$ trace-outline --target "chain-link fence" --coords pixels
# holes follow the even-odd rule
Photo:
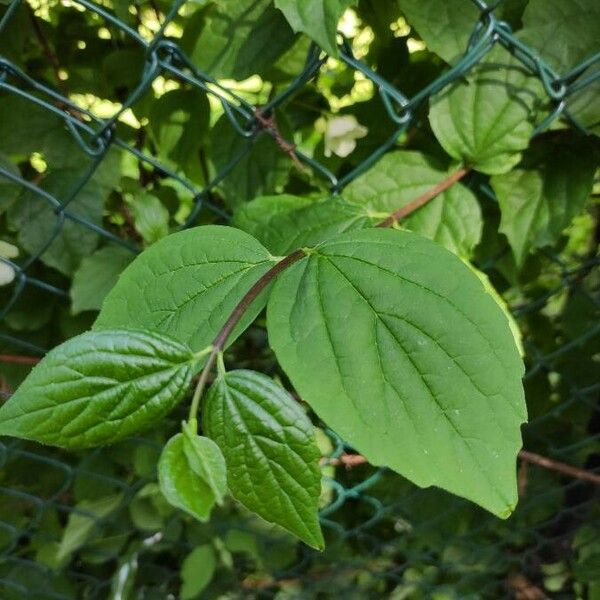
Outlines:
[[[329,542],[325,554],[314,553],[231,506],[217,512],[209,525],[190,524],[160,505],[154,494],[154,464],[162,441],[159,434],[84,453],[70,454],[6,438],[0,446],[4,470],[0,490],[0,587],[5,598],[166,598],[177,589],[181,561],[195,546],[212,543],[220,576],[212,592],[254,597],[541,598],[554,590],[557,597],[574,598],[570,578],[581,582],[581,597],[592,597],[592,575],[586,569],[587,550],[598,537],[600,521],[594,484],[523,460],[519,473],[521,500],[515,514],[506,523],[436,489],[421,490],[389,472],[365,464],[345,465],[345,444],[330,431],[323,439],[328,496],[320,516]],[[258,107],[243,93],[198,69],[182,49],[172,25],[185,6],[178,0],[165,12],[156,9],[155,32],[124,18],[128,10],[83,0],[31,5],[35,11],[73,12],[81,18],[72,25],[100,28],[123,49],[122,61],[139,60],[139,78],[110,114],[100,115],[76,101],[84,93],[67,94],[60,84],[62,65],[46,40],[45,55],[58,75],[59,85],[31,77],[11,50],[11,34],[30,9],[17,0],[0,7],[0,101],[28,112],[27,131],[12,131],[24,155],[42,152],[47,131],[36,129],[38,114],[52,113],[75,165],[61,185],[42,185],[43,176],[23,173],[0,161],[4,189],[18,189],[28,209],[22,218],[41,221],[22,258],[0,257],[14,273],[14,280],[0,289],[0,343],[2,379],[6,395],[38,356],[88,322],[63,328],[59,322],[37,330],[35,323],[50,305],[66,312],[69,308],[68,279],[40,266],[42,257],[55,257],[70,244],[115,245],[137,253],[139,240],[128,234],[128,215],[110,219],[106,210],[82,211],[78,198],[94,204],[89,182],[104,182],[103,170],[112,159],[135,167],[135,176],[167,183],[188,199],[188,210],[180,220],[180,228],[229,219],[218,192],[244,161],[257,160],[256,147],[274,147],[302,189],[326,189],[335,194],[420,129],[428,99],[465,75],[497,45],[505,47],[526,71],[538,77],[553,108],[535,133],[546,131],[561,120],[576,129],[585,129],[569,111],[569,100],[600,79],[600,51],[566,73],[558,73],[496,16],[497,7],[474,0],[480,14],[463,56],[416,91],[394,86],[354,54],[352,40],[340,39],[340,64],[354,78],[373,83],[385,138],[371,145],[367,136],[357,161],[341,171],[293,144],[293,125],[277,122],[274,116],[317,80],[330,59],[314,45],[308,46],[303,66],[285,89],[274,89]],[[544,285],[534,284],[522,298],[508,298],[525,334],[528,369],[526,384],[531,420],[524,432],[526,449],[591,472],[600,470],[598,402],[599,384],[591,357],[599,351],[597,252],[573,260],[549,251],[542,257]],[[195,179],[140,141],[146,124],[131,126],[131,113],[164,82],[206,94],[237,137],[227,160],[213,162]],[[233,348],[232,361],[272,369],[262,330],[255,328]],[[53,562],[66,522],[79,514],[79,532],[87,541],[82,551]],[[467,184],[483,198],[492,193],[482,177],[471,175]],[[491,273],[508,249],[499,247],[497,255],[479,266]],[[85,501],[96,496],[115,500],[109,512]],[[535,406],[539,397],[551,398],[550,409]],[[577,317],[584,308],[593,317],[582,323]],[[165,435],[175,428],[176,416],[165,425]]]

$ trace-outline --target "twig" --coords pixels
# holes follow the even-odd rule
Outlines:
[[[377,227],[388,227],[406,217],[433,199],[441,193],[456,183],[466,175],[471,170],[467,167],[462,166],[445,179],[422,194],[404,206],[395,211],[377,225]]]
[[[19,355],[4,354],[0,354],[0,362],[6,363],[26,365],[34,365],[40,362],[41,358]]]
[[[600,486],[600,475],[573,466],[568,464],[553,460],[544,456],[527,451],[521,450],[518,457],[522,460],[568,476],[574,478],[590,482]]]
[[[296,153],[296,145],[286,140],[281,133],[276,122],[276,118],[274,114],[268,117],[263,114],[260,109],[255,109],[254,116],[261,126],[271,132],[275,141],[282,151],[289,156],[300,171],[304,171],[305,167],[299,159]]]

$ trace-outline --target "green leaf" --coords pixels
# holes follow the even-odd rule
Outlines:
[[[347,8],[355,4],[357,0],[275,0],[275,6],[282,11],[291,27],[296,32],[304,32],[326,52],[334,57],[338,56],[337,39],[337,28],[338,22]]]
[[[449,63],[466,52],[470,35],[474,30],[479,17],[479,12],[474,3],[461,0],[400,0],[399,5],[409,24],[414,27],[429,49]]]
[[[188,48],[188,53],[195,64],[215,78],[231,78],[239,80],[244,79],[254,74],[263,74],[294,42],[294,35],[282,14],[273,7],[271,0],[219,0],[203,14],[198,14],[202,19],[202,27],[199,35],[191,30],[189,34],[184,36],[184,43]]]
[[[105,518],[117,509],[121,504],[123,500],[123,494],[117,494],[91,500],[85,500],[74,506],[73,510],[70,514],[59,545],[56,559],[60,563],[69,557],[87,543],[90,539],[99,521]]]
[[[431,99],[429,120],[435,136],[446,151],[454,158],[484,173],[497,174],[506,172],[519,162],[522,151],[526,149],[533,133],[536,117],[536,111],[543,93],[540,81],[526,71],[524,67],[503,48],[499,47],[491,52],[476,67],[471,70],[465,80],[458,81]]]
[[[315,442],[313,426],[296,401],[281,387],[265,375],[247,370],[236,370],[220,376],[210,389],[206,397],[203,412],[203,421],[206,434],[215,440],[223,452],[227,464],[229,488],[233,496],[245,506],[266,520],[279,525],[317,549],[322,549],[324,544],[317,513],[320,488],[319,452]]]
[[[526,418],[522,384],[523,365],[506,316],[475,274],[456,256],[428,240],[407,231],[372,229],[347,233],[317,248],[282,274],[271,293],[268,308],[268,337],[279,361],[299,393],[329,426],[374,464],[386,465],[420,486],[435,485],[477,503],[500,517],[508,517],[517,501],[515,460],[521,446],[520,425]]]
[[[194,549],[191,553],[187,555],[183,562],[180,575],[182,582],[180,593],[181,600],[190,600],[197,597],[206,587],[212,579],[217,565],[217,560],[214,551],[210,545],[206,544]]]
[[[25,189],[18,200],[8,209],[8,217],[11,228],[17,231],[20,245],[31,254],[42,251],[48,241],[53,240],[49,247],[42,253],[41,260],[47,265],[53,267],[67,275],[71,275],[78,267],[82,258],[91,254],[96,248],[98,241],[98,234],[92,229],[80,223],[67,218],[61,224],[53,206],[42,196]],[[89,181],[69,204],[66,210],[96,227],[102,224],[103,203],[107,193],[94,181]],[[67,200],[70,193],[85,174],[79,170],[66,169],[54,171],[45,177],[40,187],[61,202]]]
[[[254,236],[272,252],[278,255],[285,255],[298,248],[317,244],[335,235],[351,229],[360,229],[374,223],[376,219],[369,218],[367,210],[359,205],[350,203],[339,197],[327,198],[317,200],[283,194],[276,196],[263,196],[242,205],[235,211],[232,224]]]
[[[273,259],[266,249],[250,236],[236,229],[222,226],[202,226],[173,234],[156,243],[140,255],[123,273],[105,301],[94,328],[139,327],[159,331],[189,345],[193,351],[201,350],[210,344],[235,306],[248,290],[273,264]],[[250,324],[264,305],[264,298],[253,303],[230,338],[230,343]]]
[[[185,346],[163,335],[136,330],[107,330],[98,332],[88,332],[69,340],[50,351],[40,363],[36,365],[24,382],[0,409],[0,434],[18,437],[67,448],[80,448],[113,443],[157,422],[169,412],[185,395],[192,377],[192,354]]]
[[[102,303],[104,299],[117,282],[119,275],[135,257],[131,251],[119,246],[105,246],[90,256],[83,259],[80,266],[74,274],[70,292],[72,303],[72,313],[76,314],[90,310],[100,310]]]
[[[183,447],[185,455],[191,468],[210,488],[217,504],[222,505],[227,492],[227,475],[225,459],[217,444],[210,439],[197,434],[197,425],[195,419],[191,422],[183,425]]]
[[[583,208],[591,193],[597,164],[597,158],[592,147],[584,141],[578,144],[564,143],[547,146],[546,151],[535,168],[525,169],[515,169],[508,173],[492,177],[491,184],[498,198],[501,211],[500,231],[507,236],[518,265],[522,264],[528,253],[534,249],[554,244],[572,220]]]
[[[161,491],[170,504],[188,513],[203,522],[208,520],[212,509],[215,503],[215,496],[207,482],[193,470],[184,450],[184,434],[176,434],[167,442],[160,456],[158,467],[158,478]]]
[[[135,228],[140,234],[147,245],[150,245],[169,235],[169,212],[157,197],[149,193],[145,193],[135,197],[132,203],[132,213],[134,220]]]
[[[272,194],[281,190],[287,181],[292,163],[290,157],[281,149],[270,135],[263,133],[251,139],[242,138],[231,125],[227,115],[223,115],[214,126],[210,133],[212,146],[211,158],[215,172],[227,172],[234,162],[233,168],[219,185],[227,205],[233,208],[258,196]],[[290,140],[290,135],[285,120],[279,116],[277,124],[284,138]]]
[[[399,151],[386,154],[370,169],[347,186],[343,193],[345,198],[355,203],[365,205],[372,211],[388,214],[404,206],[448,177],[450,173],[433,158],[418,152],[408,151]],[[462,184],[458,183],[452,186],[402,221],[401,226],[434,240],[460,256],[470,256],[481,237],[483,222],[479,204],[474,194]]]

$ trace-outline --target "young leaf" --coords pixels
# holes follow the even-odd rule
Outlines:
[[[554,244],[562,232],[571,222],[574,216],[582,210],[592,190],[597,161],[593,148],[584,143],[577,145],[562,143],[556,147],[549,145],[547,154],[536,168],[526,169],[515,169],[508,173],[491,178],[491,184],[498,198],[501,211],[500,231],[506,235],[509,241],[518,265],[522,264],[526,256],[532,249]]]
[[[236,210],[232,224],[254,236],[272,252],[278,255],[285,255],[300,247],[315,245],[335,235],[351,229],[361,229],[375,223],[377,219],[369,217],[367,208],[347,201],[340,197],[315,200],[287,195],[263,196],[242,205]]]
[[[268,336],[278,359],[300,394],[327,424],[373,463],[387,465],[420,486],[435,485],[476,502],[498,516],[507,517],[517,502],[515,459],[521,446],[520,425],[526,418],[522,384],[523,365],[506,316],[475,274],[458,258],[433,242],[406,231],[372,229],[347,233],[323,245],[285,271],[275,284],[268,305]]]
[[[189,345],[193,351],[201,350],[210,344],[235,306],[255,281],[273,265],[273,258],[263,246],[248,234],[233,228],[218,226],[202,226],[173,234],[156,243],[139,256],[123,273],[105,301],[93,329],[139,327],[159,331]],[[264,301],[259,300],[251,306],[229,340],[231,342],[250,324],[264,305]]]
[[[19,437],[66,448],[80,448],[112,443],[151,425],[166,415],[185,395],[192,376],[192,355],[188,348],[166,336],[143,331],[127,330],[107,330],[86,333],[71,339],[50,351],[40,363],[36,365],[20,387],[0,409],[0,434]]]
[[[386,154],[370,169],[347,186],[344,191],[344,198],[354,203],[365,205],[373,211],[388,214],[407,204],[448,177],[449,172],[433,158],[419,152],[409,151],[399,151]],[[458,182],[400,222],[401,226],[434,240],[460,256],[470,256],[481,237],[483,222],[479,204],[474,194],[466,187]]]
[[[215,498],[217,504],[222,505],[224,497],[227,493],[227,475],[225,459],[217,444],[208,438],[198,435],[196,421],[194,420],[190,423],[183,424],[183,449],[191,469],[209,486]]]
[[[435,136],[446,151],[454,158],[486,174],[500,174],[508,171],[519,162],[522,151],[526,149],[533,132],[537,109],[544,92],[540,81],[528,73],[524,67],[503,48],[499,47],[491,52],[469,74],[466,79],[457,82],[431,99],[429,120]]]
[[[184,450],[184,434],[176,434],[167,442],[160,456],[158,467],[158,478],[161,491],[170,504],[188,513],[203,522],[208,520],[211,511],[215,503],[215,496],[207,482],[193,470]]]
[[[419,35],[427,45],[427,48],[449,63],[466,52],[469,39],[480,13],[474,3],[455,0],[401,0],[400,7],[410,25],[414,27]]]
[[[337,25],[346,8],[356,3],[356,0],[275,0],[275,6],[281,10],[294,31],[306,33],[310,37],[326,52],[334,57],[338,56],[337,41]]]
[[[72,313],[77,314],[84,311],[93,310],[100,310],[102,303],[104,299],[117,282],[119,274],[134,260],[135,254],[125,248],[118,246],[107,246],[98,250],[90,256],[83,259],[80,266],[74,275],[70,293],[72,301]]]
[[[169,212],[157,197],[147,192],[135,197],[132,206],[132,213],[136,230],[139,232],[146,244],[150,245],[167,236],[169,232]]]
[[[189,554],[185,558],[182,565],[180,574],[182,582],[180,593],[181,600],[192,600],[198,597],[201,592],[205,589],[212,579],[217,565],[217,560],[214,551],[210,545],[206,544],[196,548]]]
[[[206,434],[215,440],[222,450],[227,464],[229,488],[233,496],[245,506],[266,520],[279,525],[317,549],[322,549],[324,544],[317,513],[320,488],[319,452],[315,442],[312,424],[295,400],[281,387],[265,375],[247,370],[238,370],[223,375],[213,384],[207,395],[203,411],[203,421]]]

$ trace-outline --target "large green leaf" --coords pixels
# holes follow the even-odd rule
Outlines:
[[[211,6],[202,16],[202,28],[199,35],[195,34],[184,37],[190,48],[189,53],[194,63],[214,77],[224,78],[244,79],[254,74],[261,74],[271,66],[293,43],[294,35],[282,14],[273,7],[271,0],[221,0]]]
[[[202,226],[170,235],[152,246],[139,256],[122,274],[117,284],[107,296],[94,328],[139,327],[163,332],[189,345],[195,351],[203,349],[211,343],[235,306],[256,280],[273,265],[274,260],[265,248],[251,236],[237,229],[220,226]],[[250,308],[229,340],[231,342],[250,324],[264,305],[260,298]]]
[[[215,440],[220,447],[227,463],[229,489],[236,499],[266,520],[280,525],[313,547],[322,549],[324,544],[317,513],[320,488],[319,450],[315,443],[313,426],[296,401],[280,386],[266,376],[252,371],[238,370],[220,376],[210,389],[205,400],[203,422],[207,435]]]
[[[582,210],[591,193],[598,160],[593,148],[583,141],[579,143],[562,143],[555,145],[549,144],[537,167],[526,169],[515,169],[508,173],[491,178],[491,184],[498,198],[502,215],[500,229],[508,238],[517,263],[521,264],[531,250],[555,243],[564,229],[570,224],[574,216]]]
[[[275,6],[281,10],[294,31],[306,33],[310,37],[327,53],[334,56],[338,56],[337,41],[337,24],[346,9],[358,0],[275,0]]]
[[[480,13],[473,2],[461,0],[399,0],[399,5],[409,24],[414,27],[419,35],[427,45],[428,49],[437,54],[447,62],[451,62],[466,51],[470,35],[474,31]]]
[[[158,422],[185,396],[191,380],[193,357],[188,348],[164,335],[134,330],[107,330],[86,333],[71,339],[52,350],[31,372],[24,382],[0,409],[0,434],[18,437],[67,448],[80,448],[112,443]]]
[[[131,263],[135,256],[130,250],[115,245],[103,247],[90,256],[83,259],[79,268],[74,274],[70,294],[72,301],[72,314],[77,314],[83,311],[94,310],[100,310],[102,303],[104,299],[117,282],[119,274]]]
[[[293,265],[279,278],[271,294],[268,307],[268,336],[278,359],[302,398],[309,403],[324,421],[374,464],[387,465],[420,486],[435,485],[474,501],[500,517],[507,517],[517,502],[515,458],[521,445],[520,424],[527,419],[522,386],[523,366],[507,318],[477,276],[461,260],[435,243],[407,231],[369,229],[346,233],[314,250],[308,257]]]
[[[490,52],[477,66],[472,69],[464,80],[459,80],[431,99],[429,120],[434,133],[440,143],[451,156],[484,173],[497,174],[506,172],[519,162],[522,151],[526,149],[533,132],[537,113],[543,92],[539,79],[533,76],[501,46]]]
[[[448,177],[449,172],[433,158],[418,152],[408,151],[399,151],[386,154],[369,170],[348,185],[344,191],[344,197],[352,202],[365,205],[374,211],[386,214],[391,213],[404,206]],[[483,224],[481,212],[478,201],[472,192],[462,184],[457,183],[402,221],[402,226],[436,241],[459,255],[469,256],[480,239]]]
[[[226,176],[219,186],[227,205],[234,208],[258,196],[276,193],[286,184],[292,164],[290,157],[281,149],[270,135],[263,133],[252,139],[243,138],[238,134],[229,121],[227,115],[223,115],[217,122],[211,131],[212,152],[210,156],[215,170],[219,172],[227,172]],[[282,134],[286,139],[291,139],[284,120],[280,117],[277,122]]]
[[[158,466],[158,477],[161,491],[170,504],[190,514],[202,522],[208,520],[216,499],[208,483],[194,471],[186,455],[184,448],[184,434],[176,434],[167,443],[162,451]]]
[[[283,194],[276,196],[264,196],[242,205],[235,211],[232,224],[254,236],[272,252],[279,255],[285,255],[298,248],[317,244],[335,235],[351,229],[360,229],[374,223],[376,219],[370,218],[366,207],[345,201],[342,197],[334,197],[317,200]]]

